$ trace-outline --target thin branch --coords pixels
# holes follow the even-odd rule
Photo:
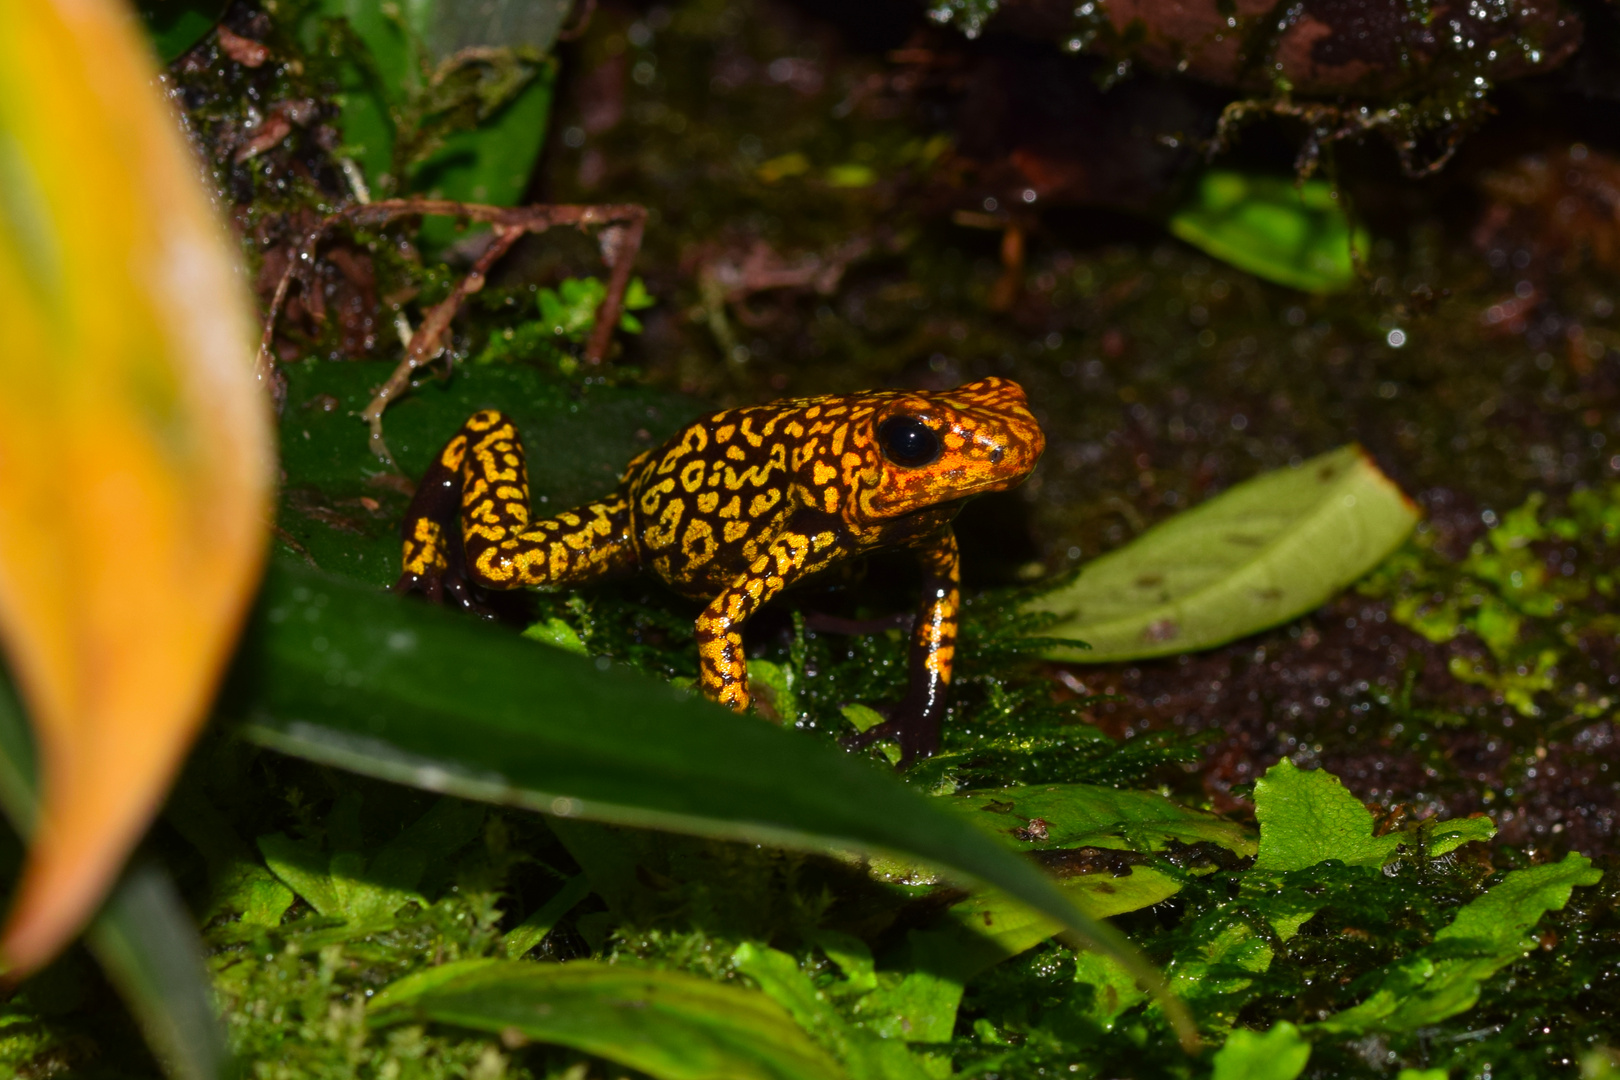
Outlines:
[[[374,449],[389,460],[381,432],[381,417],[388,404],[404,392],[414,371],[443,351],[448,328],[467,296],[480,290],[490,269],[523,234],[543,232],[558,225],[585,228],[613,225],[602,236],[603,255],[611,274],[583,359],[591,366],[602,364],[621,314],[633,264],[643,238],[647,209],[636,204],[498,206],[421,198],[400,198],[353,205],[323,219],[298,243],[275,289],[267,315],[254,370],[263,385],[272,385],[275,365],[272,349],[276,324],[295,276],[307,273],[314,264],[317,247],[330,228],[339,225],[380,227],[403,217],[423,215],[449,216],[492,225],[496,236],[466,277],[453,288],[449,296],[429,310],[411,340],[403,359],[362,415],[371,429]]]
[[[605,293],[596,313],[591,335],[586,345],[585,360],[588,365],[600,365],[605,358],[614,331],[619,320],[635,257],[641,245],[646,217],[645,209],[639,206],[632,208],[638,212],[627,218],[623,224],[604,230],[601,237],[602,256],[611,270]]]
[[[481,290],[491,268],[526,231],[520,228],[494,225],[494,238],[469,272],[455,286],[447,297],[428,310],[412,337],[402,360],[360,416],[369,426],[373,451],[383,460],[394,463],[383,439],[381,420],[383,413],[391,401],[408,389],[411,377],[417,369],[437,358],[446,349],[449,327],[466,297]]]

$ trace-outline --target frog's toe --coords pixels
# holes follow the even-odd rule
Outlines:
[[[842,737],[839,743],[844,749],[852,751],[863,749],[875,743],[888,741],[898,743],[902,751],[902,766],[911,764],[915,757],[908,745],[907,729],[903,721],[903,705],[873,706],[886,720],[863,731]]]
[[[441,604],[444,599],[444,586],[442,574],[433,572],[427,573],[415,573],[407,571],[401,574],[391,590],[399,596],[418,594],[424,596],[430,603]]]
[[[486,618],[496,618],[498,614],[486,601],[485,595],[467,580],[465,576],[451,569],[422,573],[404,572],[396,582],[392,590],[399,595],[419,594],[432,604],[454,606]]]

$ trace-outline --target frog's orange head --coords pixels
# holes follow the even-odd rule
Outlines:
[[[872,518],[893,518],[943,503],[1014,487],[1029,475],[1044,449],[1044,435],[1028,408],[1023,388],[1009,380],[991,377],[949,391],[897,394],[872,415],[871,439],[878,455],[877,482],[861,492],[860,511]]]

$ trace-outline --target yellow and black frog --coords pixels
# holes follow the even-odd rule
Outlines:
[[[480,411],[449,441],[422,480],[403,523],[403,572],[395,589],[470,602],[469,585],[492,589],[576,585],[645,567],[682,594],[708,602],[695,622],[704,694],[741,712],[750,705],[742,625],[787,586],[842,561],[883,549],[914,549],[924,570],[922,597],[912,637],[909,691],[890,721],[867,734],[898,739],[904,763],[936,752],[953,663],[959,604],[959,554],[951,523],[967,498],[1014,487],[1030,474],[1044,448],[1044,438],[1018,383],[988,377],[944,392],[883,391],[794,399],[718,412],[690,424],[662,445],[631,460],[616,490],[602,499],[539,521],[532,520],[524,451],[514,425],[498,411]]]

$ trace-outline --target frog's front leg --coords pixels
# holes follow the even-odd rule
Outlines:
[[[472,416],[440,452],[416,491],[402,527],[402,573],[395,587],[399,592],[422,592],[437,601],[447,593],[466,606],[474,606],[468,584],[499,590],[580,583],[634,568],[637,560],[631,535],[628,497],[622,489],[610,497],[531,523],[525,452],[514,425],[501,413],[488,409]]]
[[[822,567],[830,560],[837,538],[831,530],[802,531],[790,530],[777,537],[749,567],[748,572],[714,598],[694,622],[700,663],[699,685],[706,696],[741,712],[747,709],[751,701],[747,686],[747,664],[741,630],[748,618],[795,579]]]
[[[918,551],[923,573],[921,602],[912,637],[909,659],[909,688],[894,715],[904,765],[938,752],[948,692],[952,678],[960,605],[960,556],[954,532],[947,526]]]
[[[902,767],[937,753],[953,670],[960,604],[960,558],[954,532],[947,526],[917,547],[923,574],[921,603],[913,629],[908,663],[909,681],[907,694],[891,712],[889,720],[843,742],[846,747],[857,748],[882,739],[896,739],[900,745]]]

